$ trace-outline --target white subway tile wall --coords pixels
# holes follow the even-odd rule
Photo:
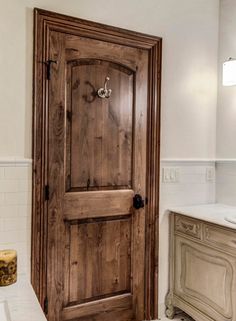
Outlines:
[[[236,206],[236,161],[229,161],[227,162],[217,162],[216,167],[216,202],[221,203],[229,205]]]
[[[0,163],[0,249],[15,249],[18,254],[18,273],[23,273],[30,276],[31,228],[31,209],[32,177],[31,179],[32,166],[30,162],[21,163],[11,162]]]
[[[170,167],[174,167],[178,169],[178,182],[169,183],[163,182],[163,178],[161,176],[160,203],[160,216],[159,221],[160,231],[159,268],[160,266],[159,275],[159,305],[160,317],[163,317],[164,311],[164,302],[168,289],[168,267],[169,235],[168,212],[167,210],[172,207],[199,204],[215,203],[215,161],[169,161],[167,162],[161,162],[161,173],[163,173],[163,168]],[[213,176],[210,181],[207,175],[209,168],[213,171]]]

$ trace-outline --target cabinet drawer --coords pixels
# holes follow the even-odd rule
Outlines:
[[[236,246],[236,231],[234,232],[224,228],[206,224],[204,224],[204,229],[203,227],[204,233],[204,241],[212,245],[231,250],[233,250],[235,254]]]
[[[187,235],[191,236],[198,239],[201,239],[201,233],[202,235],[201,228],[201,224],[199,221],[186,217],[178,215],[176,215],[175,218],[175,231],[180,232]]]

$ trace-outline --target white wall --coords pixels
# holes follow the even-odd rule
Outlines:
[[[216,166],[216,199],[218,203],[221,203],[229,205],[236,206],[236,162],[234,161],[230,161],[226,162],[218,162]]]
[[[32,36],[33,28],[32,7],[38,7],[104,23],[135,30],[163,37],[162,117],[162,157],[167,158],[213,158],[215,151],[215,119],[216,97],[216,77],[218,25],[218,0],[119,0],[98,0],[72,0],[68,1],[60,0],[12,0],[8,1],[0,0],[0,29],[1,37],[0,68],[1,72],[0,83],[0,104],[1,108],[0,129],[0,156],[12,156],[31,157],[31,119],[32,107],[31,100],[32,78]]]
[[[1,40],[0,63],[0,157],[5,156],[31,157],[31,126],[32,104],[31,100],[32,78],[33,7],[38,7],[112,25],[155,35],[163,37],[162,114],[162,138],[161,142],[162,158],[174,159],[189,158],[203,159],[214,158],[215,154],[216,103],[217,97],[217,61],[219,0],[109,0],[72,0],[68,1],[60,0],[0,0],[0,32]],[[168,287],[167,277],[168,253],[168,226],[164,211],[170,205],[185,205],[191,179],[196,183],[192,193],[188,200],[188,204],[198,202],[210,202],[212,198],[212,185],[204,185],[202,181],[202,173],[197,175],[195,166],[188,177],[188,182],[182,181],[174,187],[162,185],[162,198],[160,224],[160,304],[164,304],[164,297]],[[186,174],[184,168],[182,172]]]
[[[230,57],[236,58],[236,0],[220,0],[220,17],[219,40],[219,79],[218,92],[217,125],[217,148],[216,150],[217,158],[236,158],[236,143],[235,145],[236,133],[236,86],[228,87],[222,87],[222,63]]]
[[[216,198],[217,202],[223,203],[236,206],[236,146],[235,142],[236,138],[236,86],[228,87],[222,87],[222,63],[230,57],[236,58],[236,0],[220,0],[220,6],[219,33],[219,74],[218,95],[217,118],[217,143],[216,154],[218,159],[225,159],[225,161],[218,162],[216,168]]]

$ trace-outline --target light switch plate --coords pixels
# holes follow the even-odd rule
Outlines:
[[[163,183],[175,183],[179,182],[179,168],[175,167],[163,167],[162,170],[162,179]]]
[[[206,181],[209,182],[210,182],[214,181],[215,177],[215,168],[213,167],[207,167],[206,170]]]

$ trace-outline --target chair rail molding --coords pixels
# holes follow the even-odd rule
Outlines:
[[[32,160],[31,158],[15,157],[0,157],[0,167],[13,166],[28,166],[32,164]]]

